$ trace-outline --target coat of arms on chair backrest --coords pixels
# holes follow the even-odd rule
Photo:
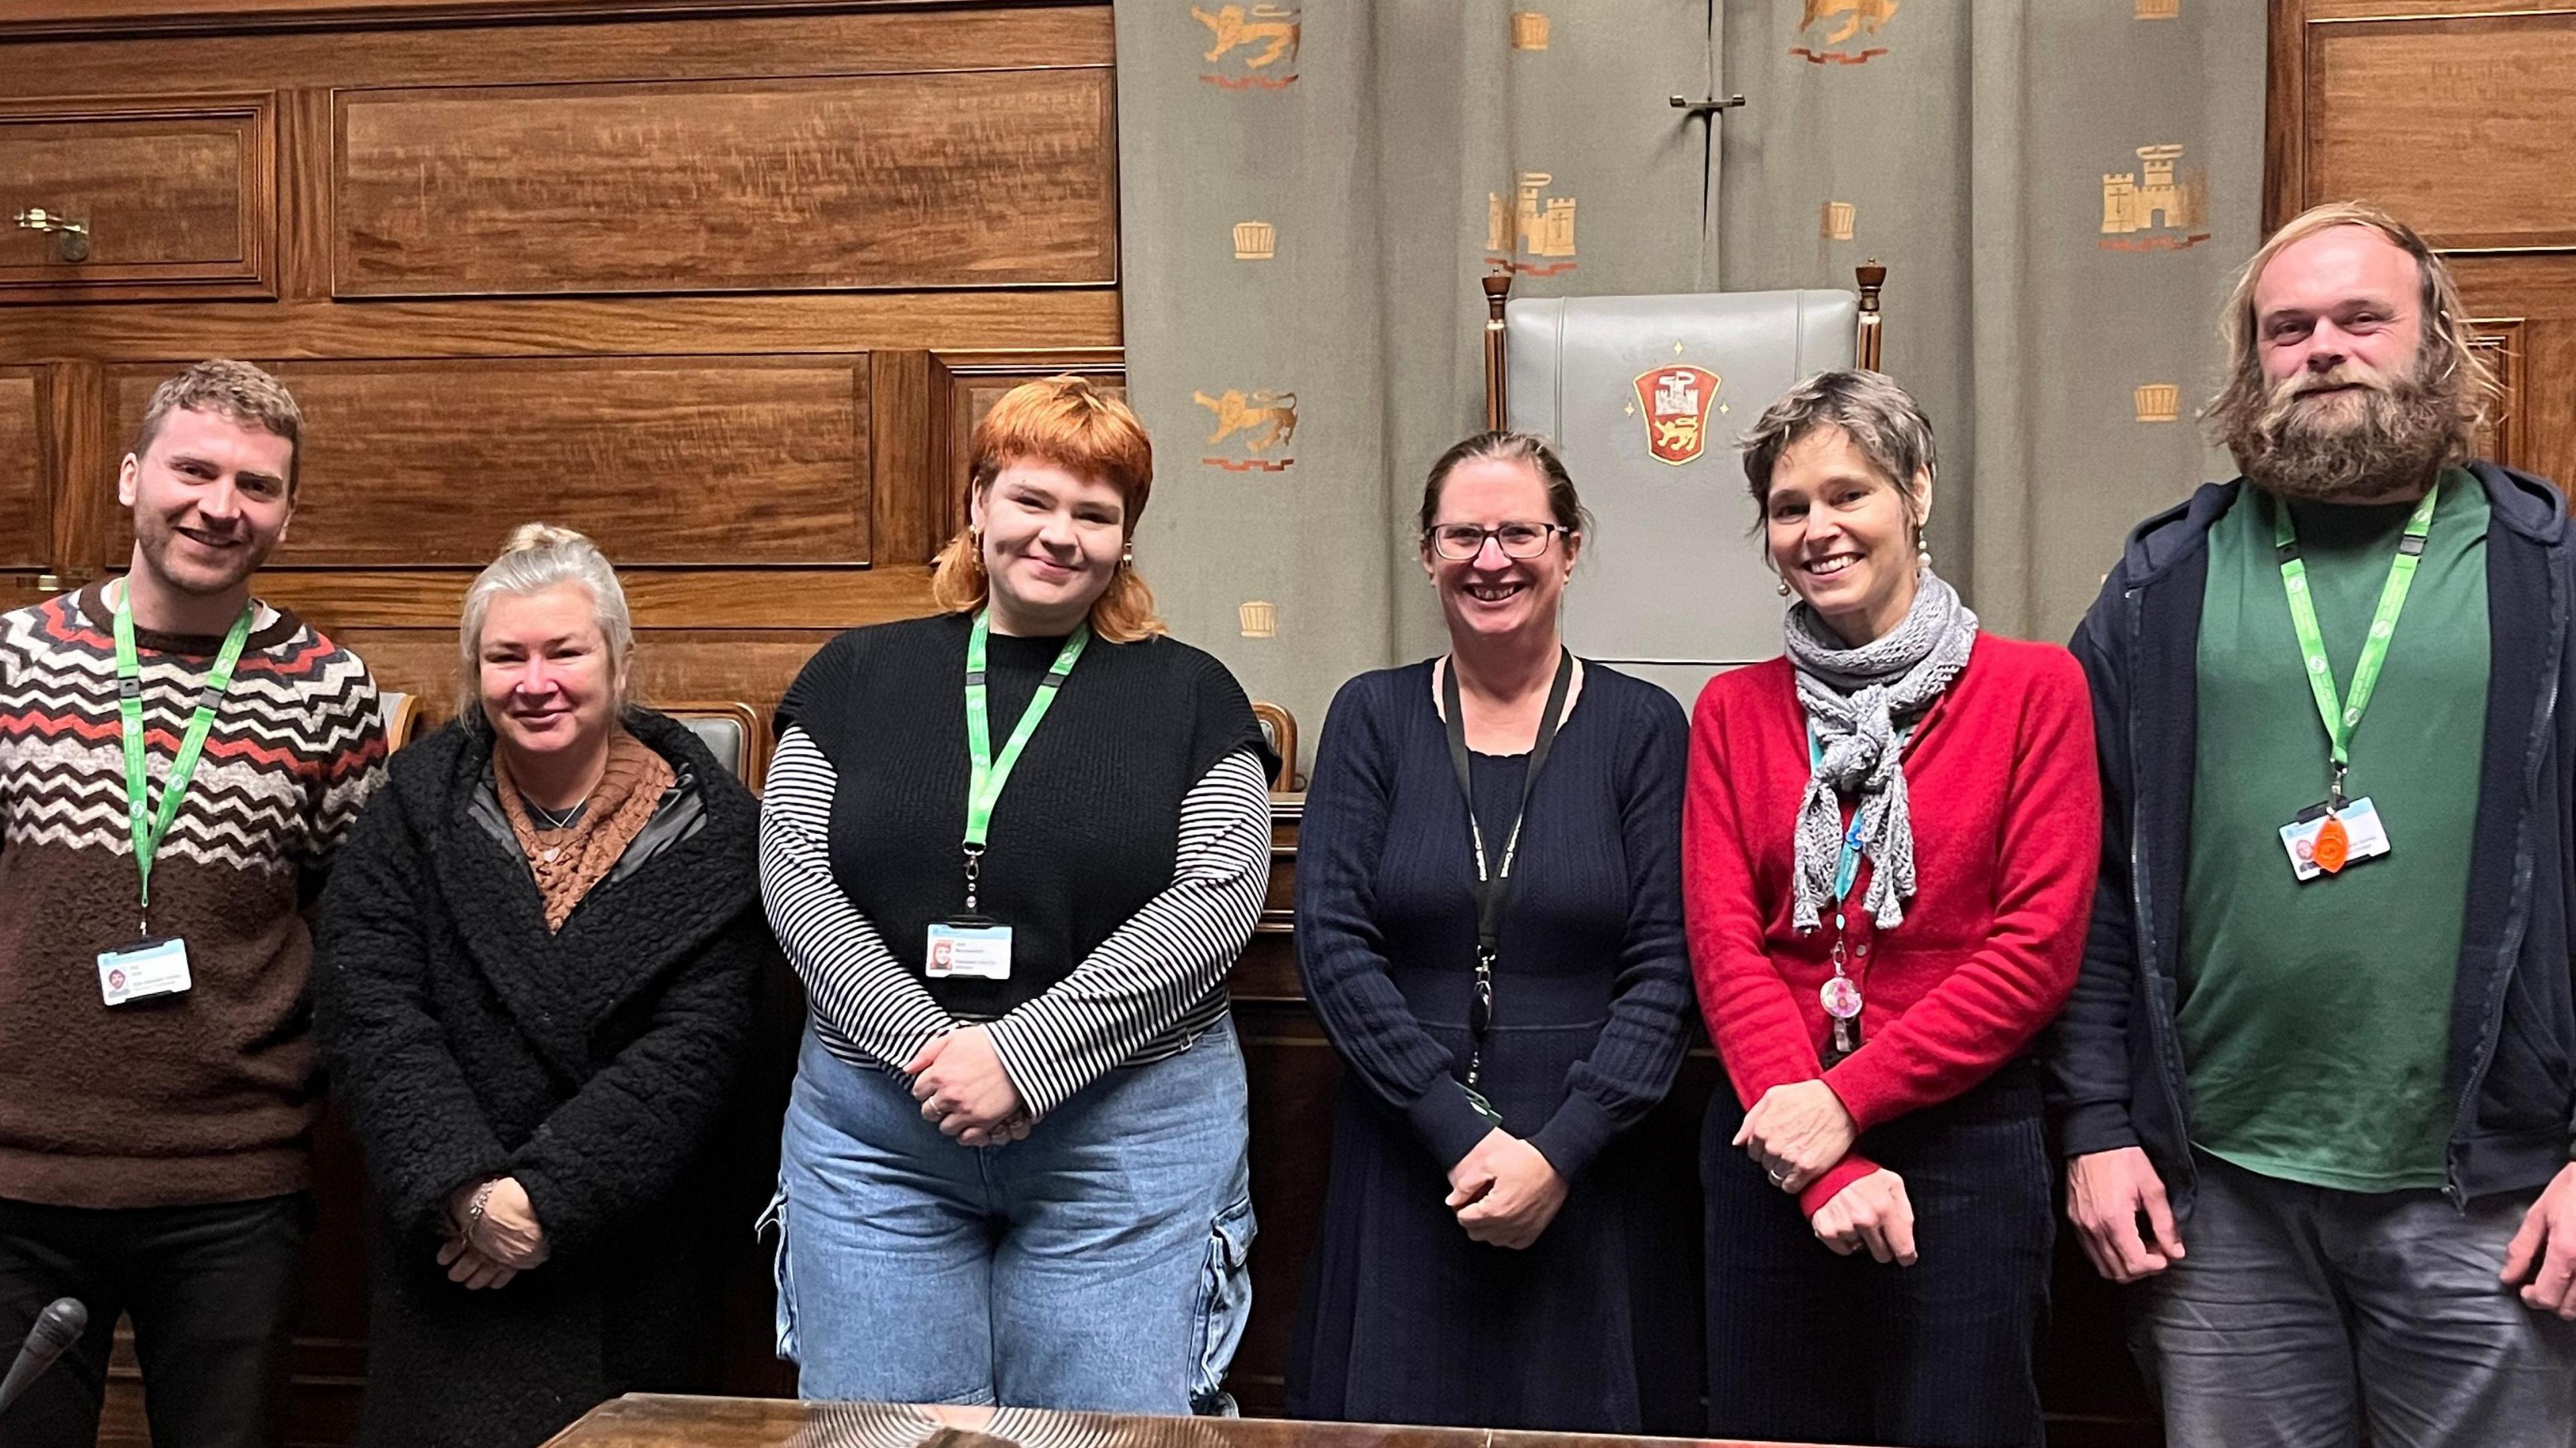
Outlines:
[[[1676,364],[1639,373],[1633,380],[1640,414],[1646,426],[1648,452],[1659,461],[1675,465],[1687,464],[1701,456],[1707,442],[1707,419],[1723,380],[1716,374],[1696,365]]]

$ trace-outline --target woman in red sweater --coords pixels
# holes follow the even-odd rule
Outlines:
[[[1711,1436],[1929,1445],[2039,1443],[2043,1426],[2032,1371],[2033,1339],[2045,1309],[2053,1225],[2040,1093],[2025,1051],[2073,988],[2098,863],[2100,806],[2088,689],[2064,649],[1989,636],[1931,566],[1921,541],[1935,474],[1931,428],[1912,399],[1882,375],[1841,370],[1813,377],[1769,408],[1746,441],[1745,466],[1785,595],[1787,656],[1712,679],[1697,701],[1685,805],[1683,888],[1701,1009],[1742,1104],[1713,1102],[1705,1130]]]

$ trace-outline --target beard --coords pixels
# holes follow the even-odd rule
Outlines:
[[[255,537],[245,546],[229,552],[229,566],[214,569],[203,565],[179,565],[172,558],[173,549],[182,542],[171,519],[148,510],[137,510],[135,521],[137,542],[145,562],[156,578],[181,593],[199,596],[218,596],[242,584],[264,563],[270,548],[259,546]]]
[[[2275,495],[2305,501],[2367,502],[2419,489],[2442,467],[2457,460],[2463,379],[2431,376],[2425,360],[2394,380],[2350,361],[2325,374],[2301,373],[2272,384],[2261,408],[2232,421],[2221,436],[2249,481]],[[2316,396],[2334,386],[2349,390]]]

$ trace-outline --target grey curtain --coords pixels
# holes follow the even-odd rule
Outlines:
[[[1482,424],[1480,275],[1510,263],[1519,296],[1851,285],[1851,266],[1871,255],[1891,266],[1887,366],[1927,403],[1943,447],[1932,546],[1993,628],[2056,637],[2072,626],[2130,521],[2186,492],[2211,463],[2189,422],[2215,371],[2210,329],[2228,269],[2254,246],[2261,159],[2264,13],[2258,0],[1231,0],[1121,0],[1117,13],[1129,395],[1158,442],[1157,492],[1138,535],[1138,559],[1177,634],[1224,657],[1255,697],[1286,704],[1312,738],[1333,692],[1350,673],[1439,650],[1444,635],[1411,541],[1422,476],[1439,451]],[[1709,136],[1667,97],[1748,96]]]

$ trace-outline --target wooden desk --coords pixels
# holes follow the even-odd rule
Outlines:
[[[1726,1448],[1716,1441],[1306,1422],[1251,1418],[1167,1417],[1009,1409],[822,1403],[774,1399],[633,1395],[602,1405],[551,1441],[547,1448],[1612,1448],[1624,1444]]]

